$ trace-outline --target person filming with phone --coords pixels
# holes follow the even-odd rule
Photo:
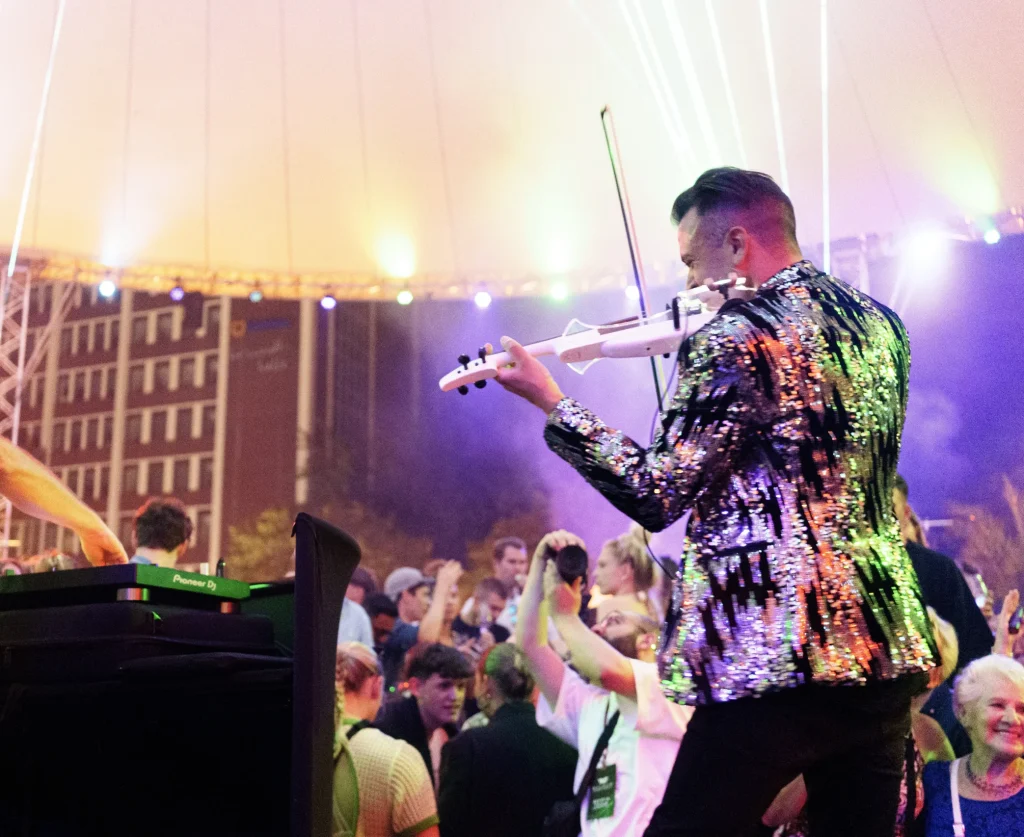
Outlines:
[[[654,661],[658,633],[658,623],[637,612],[612,611],[590,631],[579,616],[587,562],[583,541],[565,530],[546,534],[535,551],[521,598],[515,641],[522,650],[540,689],[537,722],[579,751],[574,786],[577,807],[561,815],[576,819],[576,831],[587,837],[624,837],[640,833],[659,803],[692,710],[664,698]],[[569,652],[570,668],[547,643],[548,614]],[[570,585],[559,569],[572,580]]]

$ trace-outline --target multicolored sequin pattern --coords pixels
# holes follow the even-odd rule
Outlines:
[[[685,550],[658,661],[667,695],[690,705],[721,702],[807,683],[863,683],[931,669],[935,651],[913,571],[899,534],[890,499],[907,399],[909,345],[904,327],[894,312],[801,261],[766,281],[751,300],[731,306],[681,345],[679,356],[679,384],[647,450],[571,399],[563,399],[550,414],[544,435],[549,445],[618,508],[650,530],[662,530],[692,508]]]

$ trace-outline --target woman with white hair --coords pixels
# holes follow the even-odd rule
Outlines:
[[[954,705],[957,717],[969,735],[973,748],[971,754],[947,764],[938,762],[927,765],[924,771],[925,796],[927,800],[925,837],[956,835],[971,837],[1024,837],[1024,666],[1007,656],[995,654],[974,661],[959,675],[954,690]]]

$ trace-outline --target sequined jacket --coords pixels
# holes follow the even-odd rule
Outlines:
[[[677,387],[649,448],[642,447],[573,400],[564,398],[549,415],[544,435],[550,447],[571,464],[615,506],[653,532],[663,529],[692,509],[683,557],[658,660],[666,694],[689,705],[721,702],[809,683],[864,683],[931,669],[935,651],[913,571],[890,504],[907,396],[910,345],[902,323],[893,312],[805,261],[792,265],[765,282],[751,300],[730,306],[680,346]]]

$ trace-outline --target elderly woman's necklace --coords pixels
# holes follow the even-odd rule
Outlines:
[[[993,782],[984,777],[977,776],[972,769],[970,756],[965,759],[965,767],[968,778],[978,789],[989,793],[1000,794],[1005,793],[1010,790],[1014,790],[1024,786],[1024,776],[1021,775],[1019,768],[1015,771],[1015,775],[1011,781],[1001,783]]]

